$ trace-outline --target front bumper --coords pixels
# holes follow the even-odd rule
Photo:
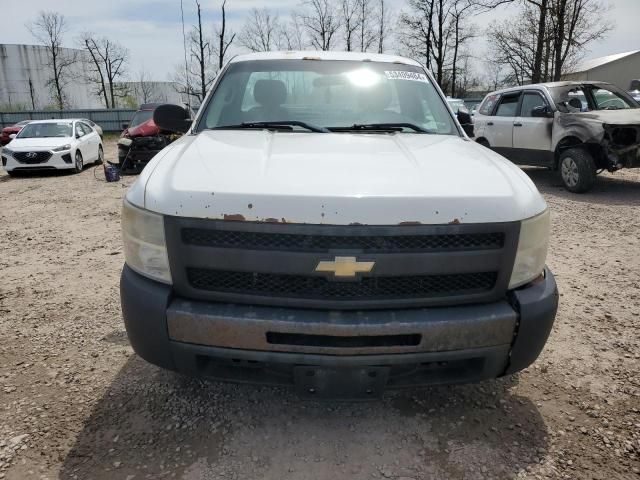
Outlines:
[[[521,370],[536,360],[548,337],[557,311],[558,293],[553,275],[547,270],[543,279],[510,293],[510,299],[487,304],[415,309],[367,311],[329,311],[237,305],[185,300],[174,296],[171,287],[146,279],[125,266],[121,278],[121,302],[126,329],[133,348],[145,360],[165,368],[219,379],[283,385],[308,385],[308,377],[324,371],[375,375],[379,384],[382,375],[384,387],[470,382],[493,378]]]
[[[13,171],[36,170],[61,170],[74,168],[74,165],[72,151],[64,151],[62,152],[51,152],[51,155],[48,160],[37,163],[31,163],[21,162],[15,159],[12,155],[2,153],[2,164],[5,170],[9,172]]]
[[[161,135],[147,137],[136,137],[130,138],[133,142],[128,146],[118,143],[118,162],[121,169],[121,173],[130,173],[135,174],[140,173],[146,164],[159,152],[170,143],[168,137]]]

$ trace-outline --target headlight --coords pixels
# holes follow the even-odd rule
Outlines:
[[[163,216],[135,207],[125,200],[123,205],[122,216],[122,230],[126,264],[136,272],[152,279],[168,284],[172,283],[165,240]]]
[[[548,209],[536,216],[521,222],[521,226],[517,251],[514,266],[509,284],[509,289],[517,288],[533,280],[543,272],[547,254],[550,226],[550,215]]]
[[[2,153],[8,156],[13,156],[13,151],[5,147],[2,149]]]
[[[52,149],[53,152],[57,152],[66,151],[71,149],[71,145],[69,144],[61,146]]]

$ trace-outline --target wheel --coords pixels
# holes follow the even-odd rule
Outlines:
[[[83,168],[83,160],[81,152],[77,149],[75,156],[75,162],[74,169],[75,173],[79,173],[82,172]]]
[[[485,139],[481,139],[477,141],[477,143],[487,148],[490,148],[490,146],[487,140]]]
[[[560,175],[564,185],[569,191],[576,193],[584,193],[592,188],[596,179],[596,169],[593,157],[586,149],[580,148],[572,148],[565,151],[560,155],[559,164]]]
[[[95,163],[98,165],[102,164],[104,160],[104,154],[102,145],[99,145],[98,154],[98,158]]]

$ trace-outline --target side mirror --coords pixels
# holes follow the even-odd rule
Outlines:
[[[121,124],[123,130],[125,130],[129,127],[129,123],[125,123],[127,122],[123,123],[122,122],[122,126]]]
[[[11,139],[17,138],[16,137],[17,134],[13,133],[15,134],[10,134],[9,137]]]
[[[183,108],[177,105],[169,104],[164,104],[159,106],[154,110],[153,117],[154,123],[162,130],[181,133],[186,133],[191,126],[192,120],[191,120],[188,112]]]
[[[474,127],[472,118],[470,112],[465,108],[460,108],[456,114],[457,118],[463,129],[468,136],[473,137],[474,135]]]
[[[549,118],[553,117],[553,113],[548,105],[542,105],[540,106],[534,107],[531,112],[531,116],[537,118]]]

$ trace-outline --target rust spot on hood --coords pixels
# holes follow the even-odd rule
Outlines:
[[[459,219],[457,218],[453,219],[450,223],[449,221],[449,224],[457,225],[461,223]]]
[[[246,220],[244,216],[240,214],[229,214],[231,215],[224,214],[223,217],[224,220],[231,221],[244,221]]]

